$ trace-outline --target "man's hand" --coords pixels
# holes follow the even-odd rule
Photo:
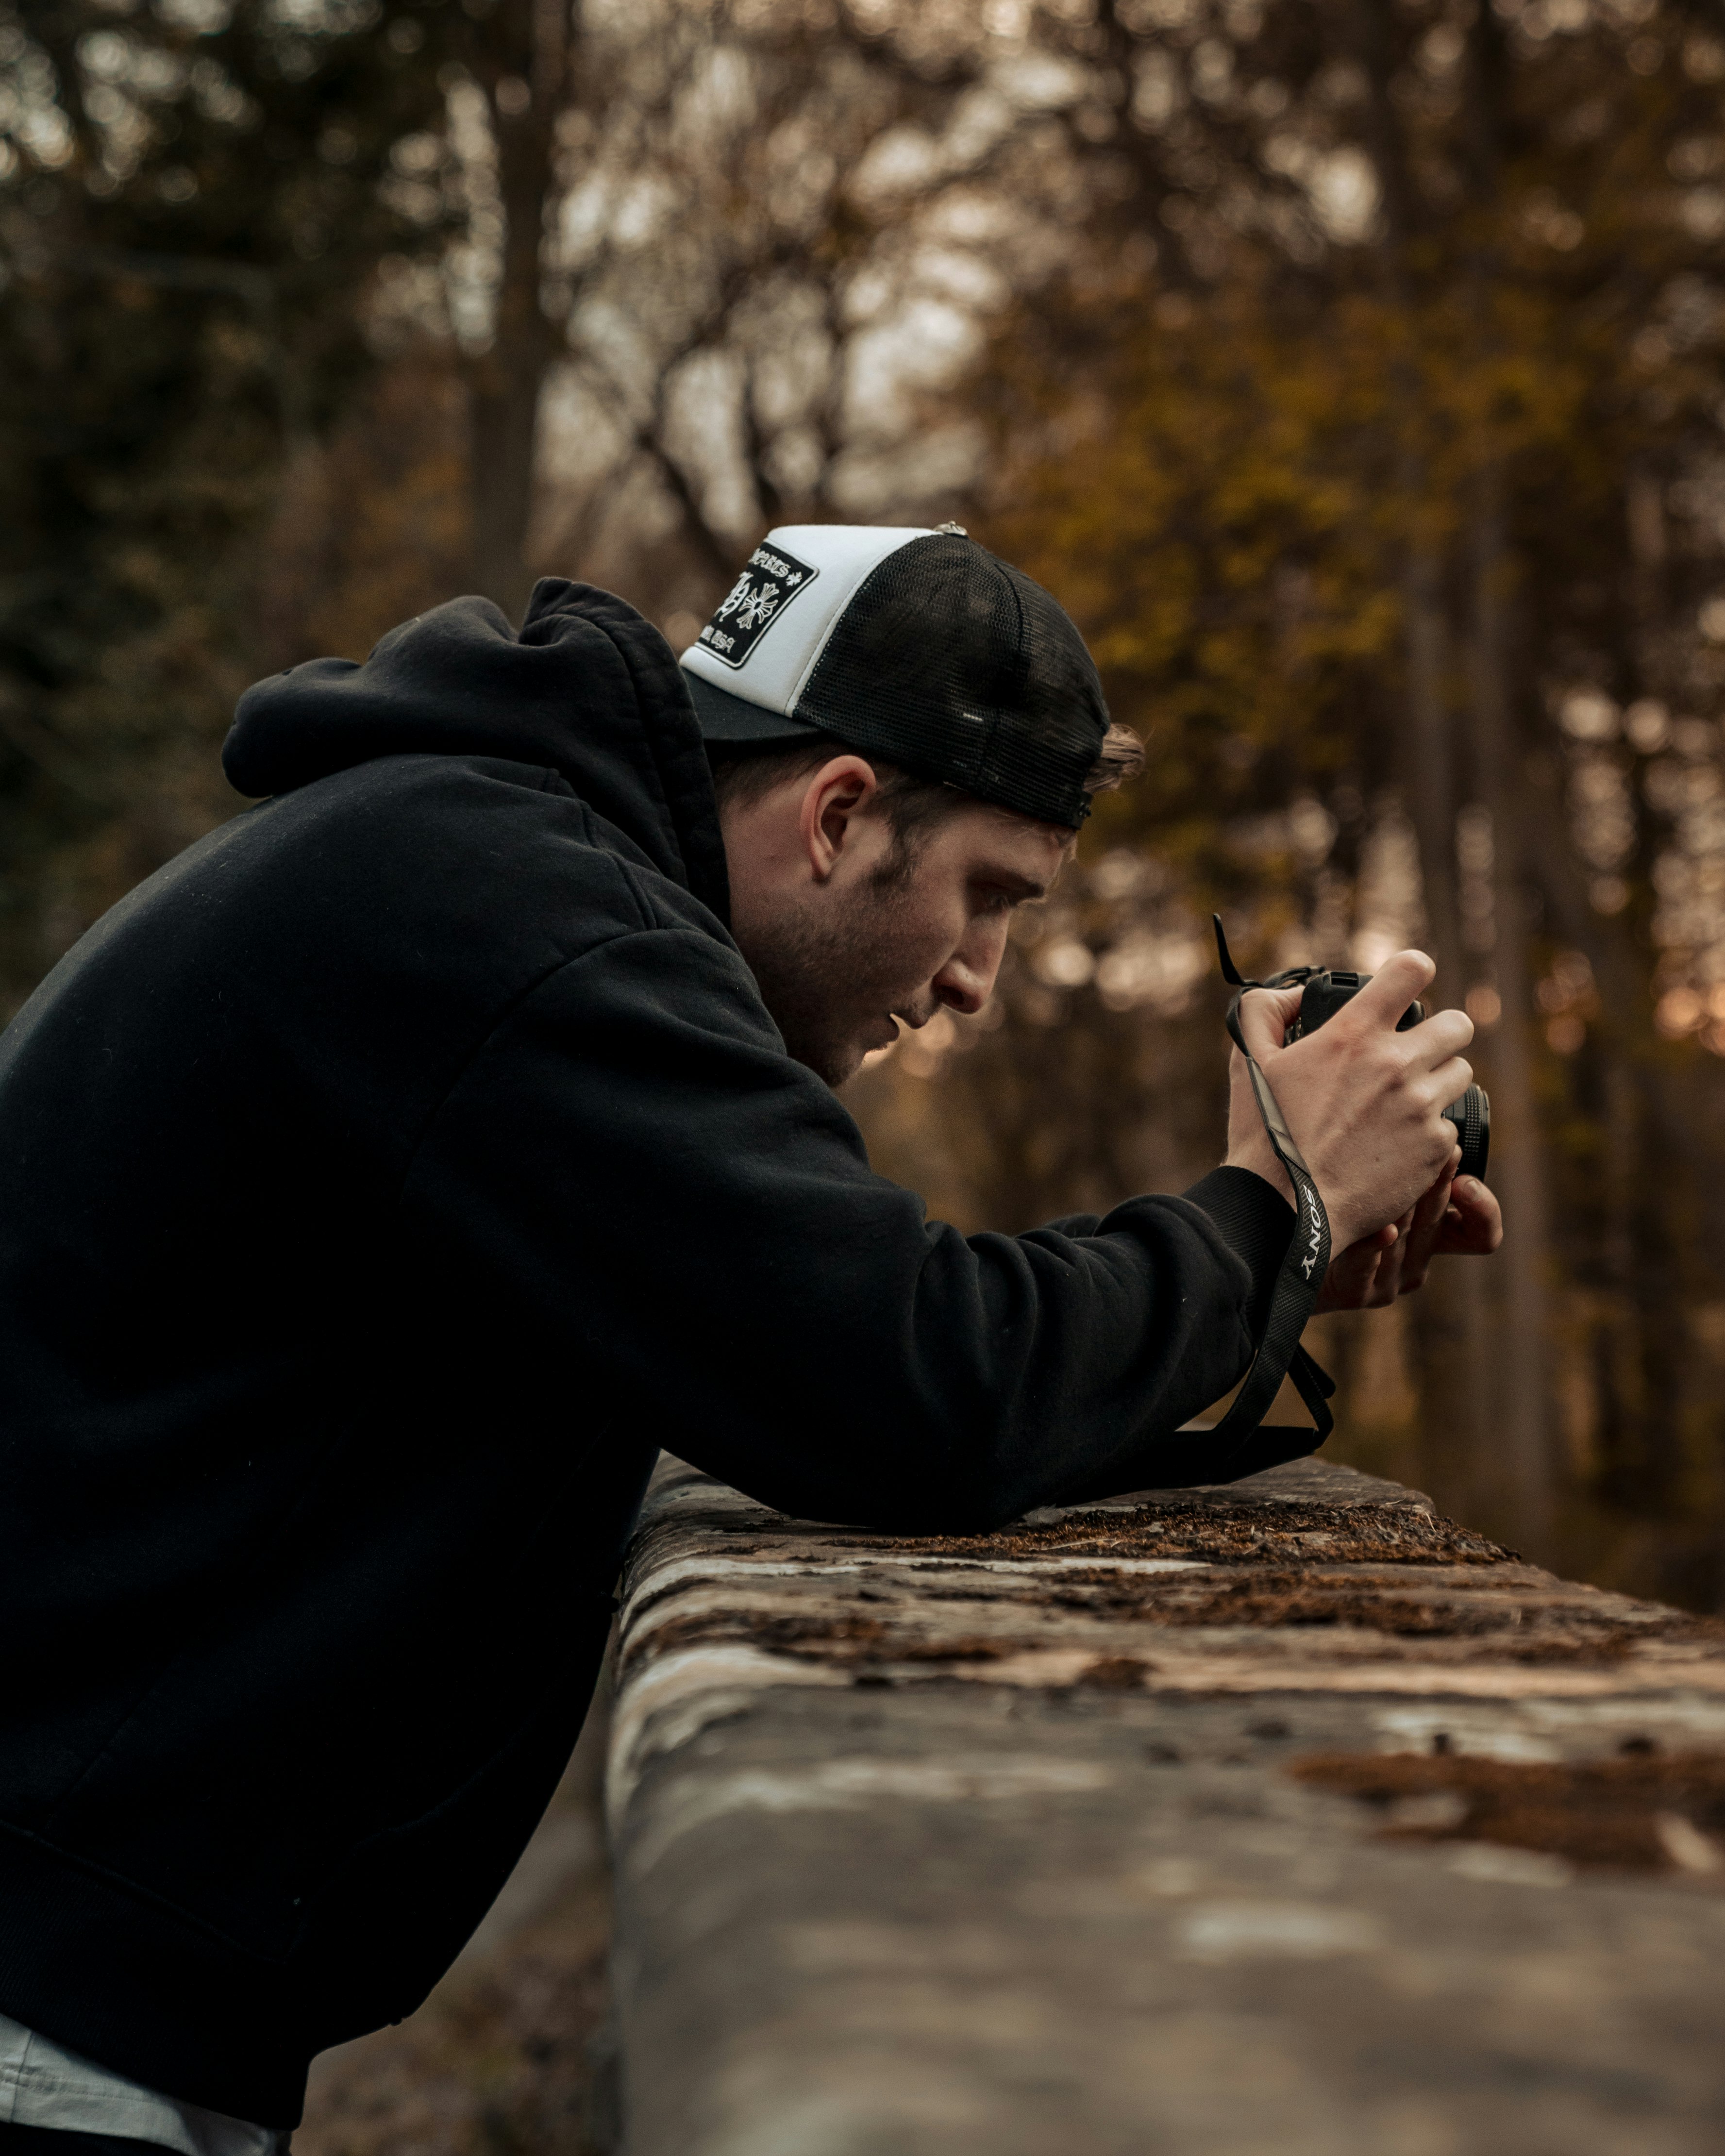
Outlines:
[[[1458,1146],[1442,1174],[1408,1215],[1355,1242],[1332,1258],[1317,1306],[1317,1312],[1384,1306],[1423,1286],[1430,1259],[1436,1255],[1490,1255],[1501,1245],[1503,1227],[1496,1197],[1474,1177],[1454,1178],[1461,1155]]]
[[[1440,1113],[1472,1083],[1472,1070],[1459,1052],[1472,1040],[1473,1023],[1461,1011],[1440,1011],[1403,1034],[1395,1023],[1430,982],[1436,969],[1425,953],[1407,950],[1392,957],[1358,994],[1318,1031],[1286,1048],[1281,1044],[1301,1000],[1300,989],[1250,991],[1241,1000],[1241,1028],[1324,1199],[1334,1248],[1359,1271],[1367,1261],[1353,1254],[1361,1243],[1375,1243],[1375,1265],[1407,1235],[1409,1247],[1394,1269],[1399,1279],[1412,1270],[1423,1279],[1425,1265],[1447,1232],[1469,1250],[1496,1229],[1496,1204],[1484,1193],[1491,1222],[1467,1224],[1478,1208],[1455,1200],[1449,1184],[1455,1150],[1454,1127]],[[1292,1198],[1287,1179],[1263,1129],[1244,1059],[1235,1053],[1231,1067],[1229,1164],[1250,1168]],[[1437,1210],[1415,1230],[1423,1200]]]

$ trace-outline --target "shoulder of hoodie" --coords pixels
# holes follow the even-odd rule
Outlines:
[[[506,942],[528,928],[548,932],[569,959],[618,934],[657,928],[699,932],[733,949],[726,925],[684,885],[655,863],[643,847],[592,808],[556,768],[497,757],[424,752],[377,757],[260,803],[235,822],[255,835],[241,850],[276,856],[295,878],[317,874],[327,903],[329,880],[360,886],[395,913],[448,921],[454,916],[483,940]]]

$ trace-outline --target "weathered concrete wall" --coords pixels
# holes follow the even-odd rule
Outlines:
[[[1725,2141],[1725,1657],[1718,1625],[1556,1579],[1438,1518],[1423,1497],[1338,1467],[1302,1463],[1232,1487],[1044,1512],[983,1540],[898,1539],[792,1522],[666,1461],[629,1562],[608,1796],[619,1892],[616,1983],[629,2156],[1715,2156]]]

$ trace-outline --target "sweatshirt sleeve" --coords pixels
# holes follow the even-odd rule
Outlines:
[[[1235,1253],[1246,1263],[1253,1279],[1247,1306],[1247,1324],[1255,1341],[1262,1334],[1295,1220],[1293,1208],[1271,1184],[1252,1171],[1222,1165],[1183,1194],[1184,1200],[1204,1208]],[[1086,1238],[1100,1231],[1101,1215],[1085,1214],[1065,1217],[1046,1224],[1043,1232]]]
[[[1187,1200],[1203,1208],[1250,1272],[1253,1286],[1247,1306],[1247,1326],[1255,1341],[1261,1337],[1296,1218],[1292,1206],[1267,1182],[1251,1170],[1226,1166],[1217,1168],[1183,1194]]]
[[[1249,1364],[1280,1206],[1282,1245],[1292,1214],[1271,1188],[1243,1170],[1218,1170],[1184,1197],[1137,1197],[1108,1213],[1012,1237],[928,1223],[916,1196],[872,1173],[856,1125],[827,1087],[787,1055],[738,953],[700,931],[658,928],[623,934],[557,969],[512,1009],[470,1063],[422,1136],[403,1188],[406,1247],[453,1323],[495,1327],[502,1393],[516,1356],[557,1373],[557,1400],[576,1438],[619,1419],[764,1502],[798,1515],[902,1532],[983,1527],[1076,1493],[1154,1486],[1178,1426],[1225,1393]]]

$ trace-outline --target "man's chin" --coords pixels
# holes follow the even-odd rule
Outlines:
[[[839,1090],[859,1073],[870,1051],[867,1045],[854,1042],[832,1051],[827,1058],[825,1067],[815,1065],[819,1073],[833,1089]]]
[[[851,1040],[842,1042],[801,1042],[791,1047],[793,1055],[835,1091],[855,1076],[875,1047],[891,1045],[868,1040]]]
[[[843,1075],[829,1078],[828,1082],[836,1087],[852,1079],[865,1065],[895,1047],[902,1036],[901,1026],[894,1018],[871,1022],[865,1034],[850,1044],[843,1054]]]

